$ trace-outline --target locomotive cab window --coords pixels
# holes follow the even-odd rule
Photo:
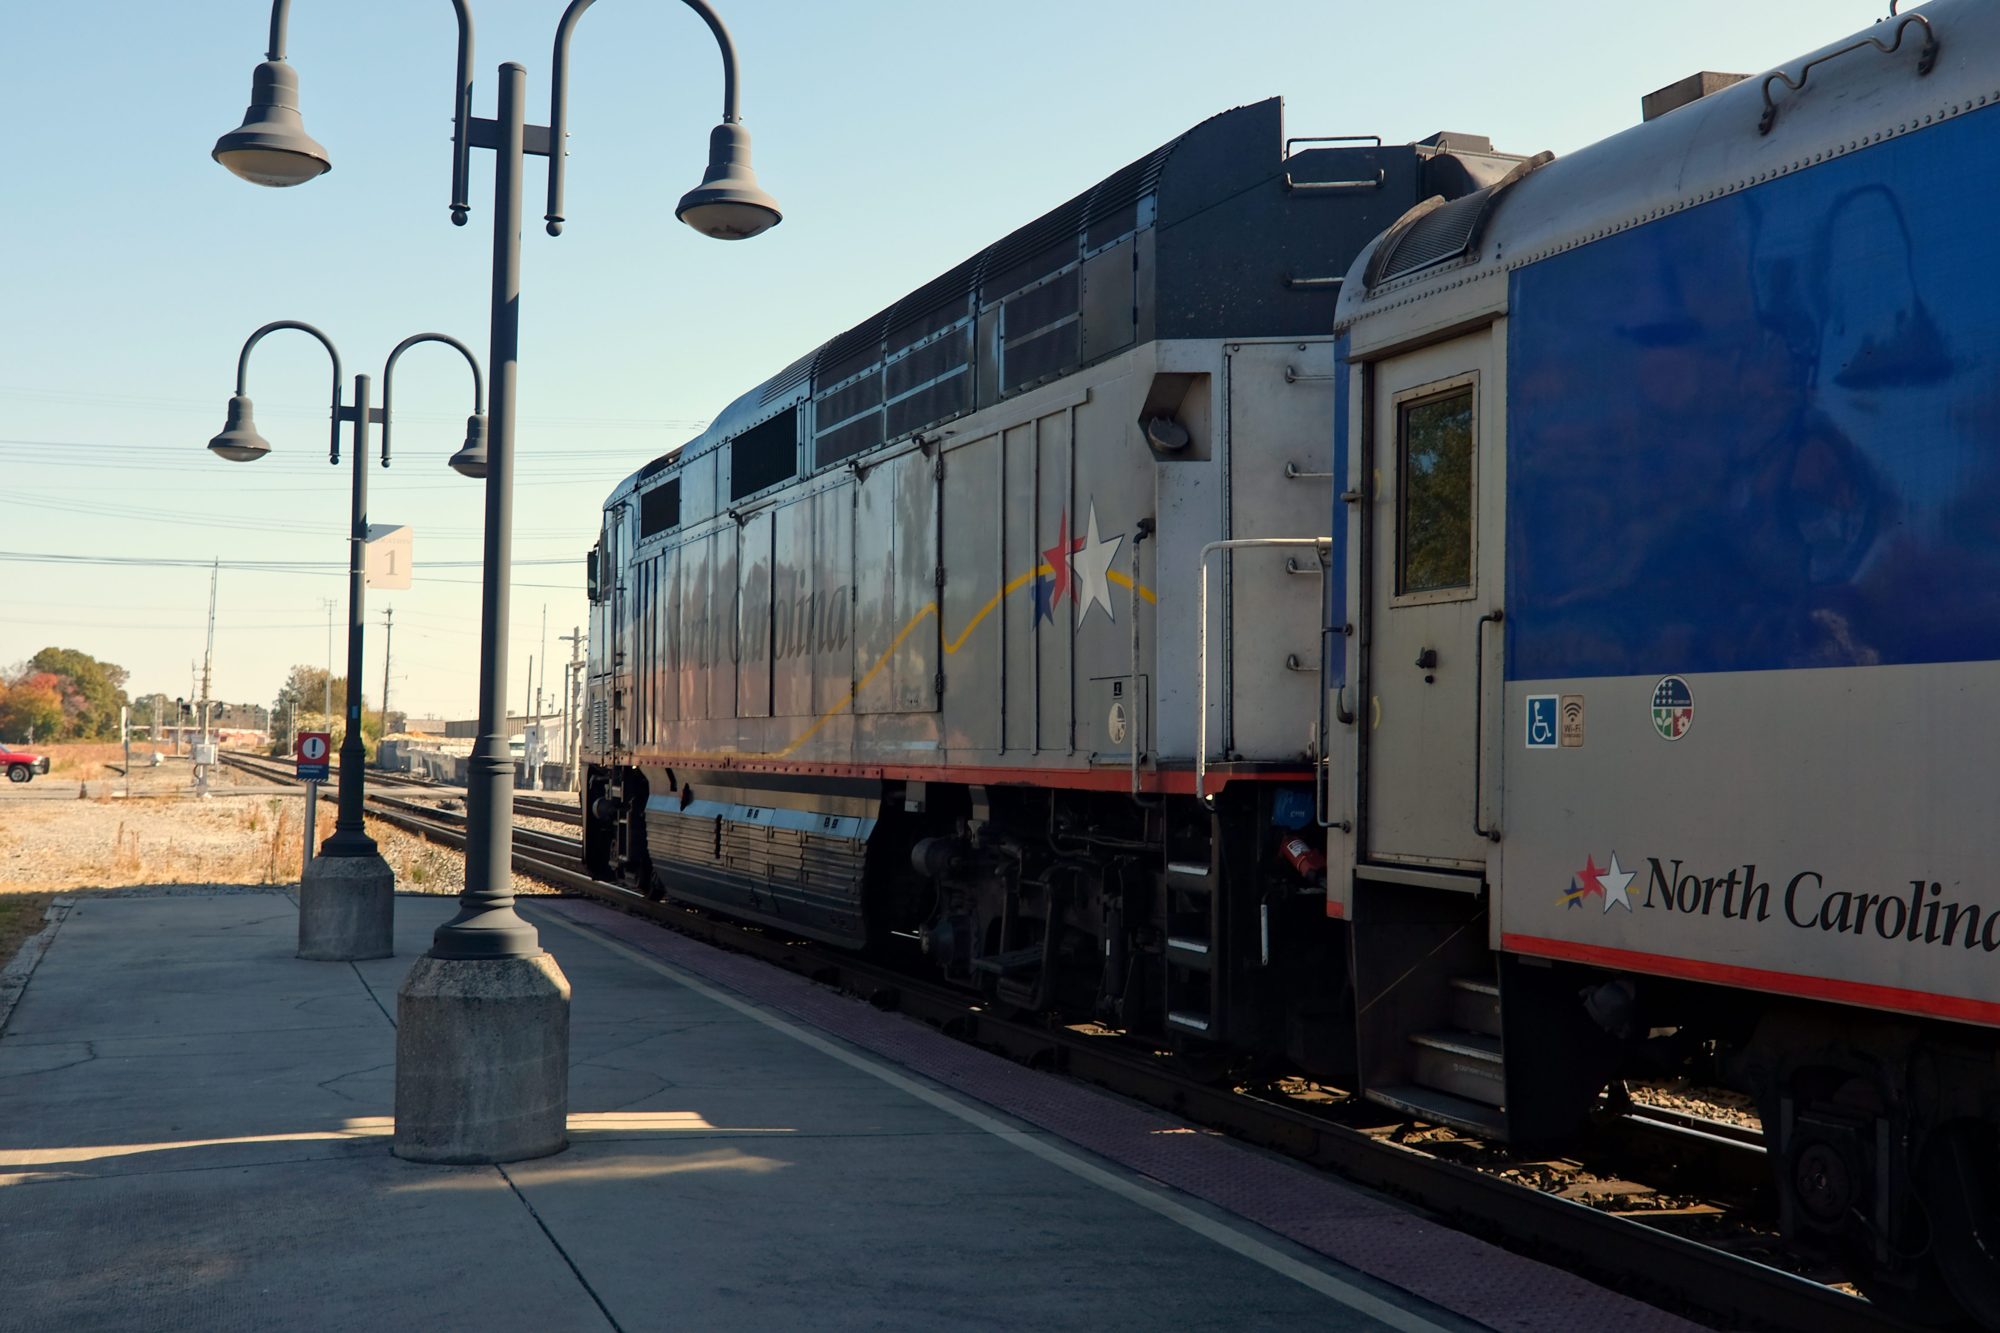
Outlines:
[[[680,479],[676,477],[643,493],[639,496],[640,516],[640,538],[643,540],[678,527],[680,522]]]
[[[1452,381],[1425,386],[1398,397],[1396,408],[1396,597],[1417,602],[1460,600],[1472,595],[1475,541],[1476,380],[1469,376]]]
[[[736,436],[730,446],[730,495],[733,502],[797,476],[798,468],[797,411],[785,412]]]

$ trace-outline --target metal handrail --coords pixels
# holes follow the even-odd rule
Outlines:
[[[1926,35],[1926,42],[1920,53],[1917,71],[1919,78],[1928,75],[1934,68],[1940,47],[1935,31],[1925,16],[1917,14],[1900,17],[1896,23],[1891,40],[1886,43],[1874,36],[1864,36],[1858,41],[1808,62],[1801,67],[1796,81],[1781,70],[1772,72],[1762,82],[1763,110],[1759,125],[1759,135],[1767,135],[1774,126],[1778,110],[1772,95],[1772,83],[1781,82],[1793,93],[1802,91],[1813,68],[1841,56],[1871,46],[1883,54],[1891,54],[1900,48],[1905,30],[1912,24],[1922,25]],[[1892,4],[1891,15],[1896,15]]]
[[[1284,152],[1287,168],[1283,181],[1286,190],[1305,192],[1353,191],[1381,189],[1386,182],[1386,170],[1378,167],[1373,179],[1325,182],[1298,182],[1293,179],[1289,167],[1293,145],[1304,143],[1338,143],[1353,142],[1372,143],[1378,148],[1384,143],[1380,135],[1353,135],[1349,136],[1313,136],[1289,138],[1285,141]]]
[[[1243,549],[1309,547],[1330,552],[1333,538],[1329,537],[1307,538],[1258,538],[1225,540],[1207,543],[1200,550],[1200,582],[1198,602],[1197,644],[1198,662],[1198,737],[1195,780],[1195,796],[1205,802],[1209,799],[1205,789],[1207,754],[1208,684],[1208,577],[1210,557],[1217,552]]]
[[[1485,697],[1483,683],[1485,629],[1489,623],[1498,624],[1504,622],[1504,611],[1496,608],[1480,617],[1475,629],[1475,654],[1474,797],[1473,828],[1475,833],[1493,842],[1500,841],[1502,831],[1496,826],[1489,828],[1482,825],[1483,759],[1485,740],[1483,717]]]
[[[1131,545],[1132,567],[1131,571],[1132,589],[1129,617],[1131,622],[1129,680],[1132,693],[1133,716],[1128,723],[1130,796],[1135,800],[1141,800],[1141,743],[1146,733],[1141,721],[1152,724],[1153,696],[1140,688],[1139,673],[1141,641],[1139,619],[1141,576],[1140,546],[1154,533],[1154,520],[1149,517],[1141,519]]]

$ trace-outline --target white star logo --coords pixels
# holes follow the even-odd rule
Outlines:
[[[1086,538],[1082,549],[1071,555],[1071,566],[1075,581],[1074,600],[1078,606],[1077,623],[1082,624],[1093,606],[1102,605],[1108,617],[1115,622],[1109,590],[1108,572],[1123,539],[1121,534],[1105,541],[1100,535],[1093,501],[1089,512]]]
[[[1608,913],[1615,903],[1630,912],[1632,908],[1629,885],[1635,877],[1633,872],[1622,871],[1615,850],[1610,859],[1610,868],[1600,877],[1604,888],[1603,912]]]

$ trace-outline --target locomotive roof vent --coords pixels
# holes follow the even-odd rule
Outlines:
[[[1545,152],[1519,162],[1496,183],[1448,201],[1437,195],[1422,201],[1402,217],[1375,249],[1363,278],[1368,288],[1472,253],[1503,192],[1530,172],[1554,159],[1552,154]]]
[[[1747,78],[1744,74],[1704,71],[1686,77],[1642,97],[1642,121],[1649,122],[1676,109],[1690,104]]]

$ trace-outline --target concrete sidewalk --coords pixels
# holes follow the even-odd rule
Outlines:
[[[591,904],[549,899],[524,905],[573,984],[570,1149],[503,1168],[413,1166],[389,1154],[395,989],[453,900],[398,898],[398,958],[353,965],[297,961],[295,905],[282,893],[246,891],[199,896],[84,899],[71,908],[0,1039],[0,1329],[665,1329],[789,1328],[1400,1329],[1535,1328],[1686,1328],[1666,1315],[1435,1226],[1371,1196],[1055,1077],[1014,1067],[901,1018]],[[1388,1282],[1328,1258],[1346,1244],[1365,1266]]]

